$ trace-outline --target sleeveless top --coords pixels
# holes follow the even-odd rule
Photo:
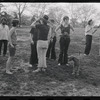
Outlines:
[[[11,36],[12,45],[13,44],[17,44],[17,35],[16,31],[14,31]]]
[[[66,27],[65,27],[61,24],[60,28],[61,30],[61,34],[69,38],[70,38],[70,24]]]

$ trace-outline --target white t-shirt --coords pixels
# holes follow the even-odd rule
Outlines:
[[[0,26],[0,40],[8,40],[8,39],[9,28],[6,24],[4,28],[1,23]]]
[[[85,29],[85,36],[88,35],[94,35],[92,34],[94,31],[94,26],[87,25]]]

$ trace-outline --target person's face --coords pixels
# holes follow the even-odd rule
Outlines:
[[[2,24],[5,25],[6,23],[5,19],[4,21],[3,19]]]
[[[69,23],[69,19],[65,19],[65,23],[68,24]]]

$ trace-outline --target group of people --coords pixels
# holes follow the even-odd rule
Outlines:
[[[59,29],[61,30],[60,41],[59,40],[60,44],[60,52],[58,61],[58,65],[62,65],[63,64],[68,66],[68,53],[67,55],[69,45],[70,43],[70,29],[72,29],[74,31],[73,27],[69,24],[69,17],[67,16],[64,17],[62,23],[57,28],[55,23],[56,22],[52,19],[49,20],[49,17],[46,15],[44,15],[43,18],[39,19],[40,20],[36,20],[31,24],[31,28],[32,26],[30,33],[31,33],[30,37],[31,35],[31,51],[30,64],[33,65],[38,63],[38,69],[37,69],[34,71],[33,72],[45,71],[47,67],[46,60],[46,58],[50,58],[54,60],[56,60],[55,46],[57,38],[57,33]]]
[[[48,22],[49,17],[46,15],[44,15],[43,19],[35,20],[31,25],[31,32],[30,30],[31,36],[30,34],[31,38],[31,52],[30,63],[31,65],[38,64],[37,68],[38,69],[32,72],[34,72],[45,71],[47,67],[46,62],[46,58],[50,58],[54,60],[56,60],[55,46],[57,38],[58,32],[59,29],[61,31],[59,45],[60,43],[60,52],[58,60],[58,65],[61,66],[59,65],[64,65],[69,66],[68,61],[68,49],[70,42],[70,31],[71,29],[74,33],[74,31],[73,27],[69,24],[69,18],[68,16],[64,16],[61,23],[57,28],[55,22],[53,19],[50,19]],[[84,56],[85,56],[89,55],[91,48],[92,39],[92,35],[96,32],[98,27],[96,27],[95,28],[94,23],[92,19],[90,20],[89,20],[85,29],[86,43],[85,51],[84,52]]]
[[[62,21],[58,27],[56,27],[56,23],[54,19],[48,19],[50,18],[46,15],[45,14],[42,18],[36,19],[35,20],[31,25],[30,35],[31,45],[31,51],[30,62],[30,66],[35,66],[33,65],[37,64],[37,69],[32,71],[34,72],[45,71],[47,68],[46,59],[49,58],[55,60],[56,60],[56,55],[55,46],[57,38],[58,32],[59,29],[61,31],[59,45],[60,43],[60,52],[58,60],[58,65],[64,65],[69,66],[68,61],[68,50],[70,42],[70,30],[74,31],[73,27],[71,26],[69,22],[69,18],[68,16],[64,16],[62,20]],[[17,37],[16,28],[19,22],[18,20],[13,20],[12,23],[12,27],[9,31],[9,27],[6,24],[6,20],[4,19],[1,20],[0,29],[0,56],[1,54],[1,48],[3,43],[4,45],[3,56],[6,56],[7,50],[7,44],[9,41],[9,57],[6,64],[6,73],[9,74],[14,74],[11,71],[12,68],[11,65],[14,55],[15,56],[17,41]],[[91,49],[92,37],[92,36],[96,31],[98,27],[94,27],[94,24],[92,19],[90,20],[89,20],[87,25],[85,29],[86,43],[85,51],[84,52],[84,56],[89,55]]]
[[[12,20],[12,28],[9,29],[9,26],[7,24],[7,19],[6,18],[2,18],[1,20],[0,29],[0,56],[2,56],[1,50],[3,45],[4,45],[3,52],[3,56],[6,57],[7,51],[7,47],[9,47],[9,57],[6,64],[6,72],[7,74],[11,74],[13,73],[9,71],[12,69],[11,63],[14,61],[12,61],[14,56],[15,56],[16,48],[17,40],[17,36],[16,29],[19,22],[17,19]],[[9,42],[9,46],[8,44]]]

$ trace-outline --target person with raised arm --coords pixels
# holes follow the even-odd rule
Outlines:
[[[60,52],[58,61],[58,65],[62,65],[63,64],[69,66],[68,61],[68,50],[70,42],[70,28],[73,32],[74,31],[73,27],[69,24],[69,17],[68,16],[64,16],[62,22],[56,29],[56,34],[59,29],[61,30],[60,41],[59,40],[60,46]]]

